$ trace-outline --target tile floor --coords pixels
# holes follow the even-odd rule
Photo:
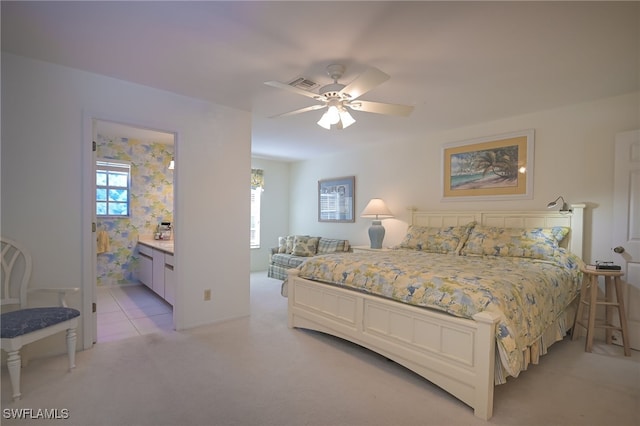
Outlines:
[[[139,284],[129,284],[125,285],[98,287],[97,292],[97,343],[112,341],[145,334],[173,330],[173,314],[171,305],[166,302],[146,286]]]

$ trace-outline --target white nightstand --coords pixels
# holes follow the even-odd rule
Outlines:
[[[352,246],[352,249],[354,253],[373,252],[381,252],[390,251],[391,249],[387,247],[383,247],[379,249],[376,249],[372,248],[368,245],[364,245],[360,246]]]

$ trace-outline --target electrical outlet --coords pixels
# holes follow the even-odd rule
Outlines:
[[[204,300],[206,301],[210,301],[211,299],[211,289],[206,289],[204,292]]]

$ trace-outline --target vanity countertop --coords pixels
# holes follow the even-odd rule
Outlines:
[[[149,247],[157,249],[165,252],[170,254],[174,254],[174,240],[158,240],[147,238],[143,239],[141,238],[138,242],[139,244],[143,244]]]

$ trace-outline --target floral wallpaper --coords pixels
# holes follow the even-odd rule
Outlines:
[[[168,165],[174,154],[174,145],[117,137],[97,135],[96,158],[126,161],[131,162],[131,171],[130,218],[97,218],[97,232],[106,231],[109,238],[109,251],[97,255],[97,285],[125,284],[138,281],[138,259],[137,242],[139,238],[152,238],[158,224],[162,221],[173,221],[173,170],[168,170]]]

